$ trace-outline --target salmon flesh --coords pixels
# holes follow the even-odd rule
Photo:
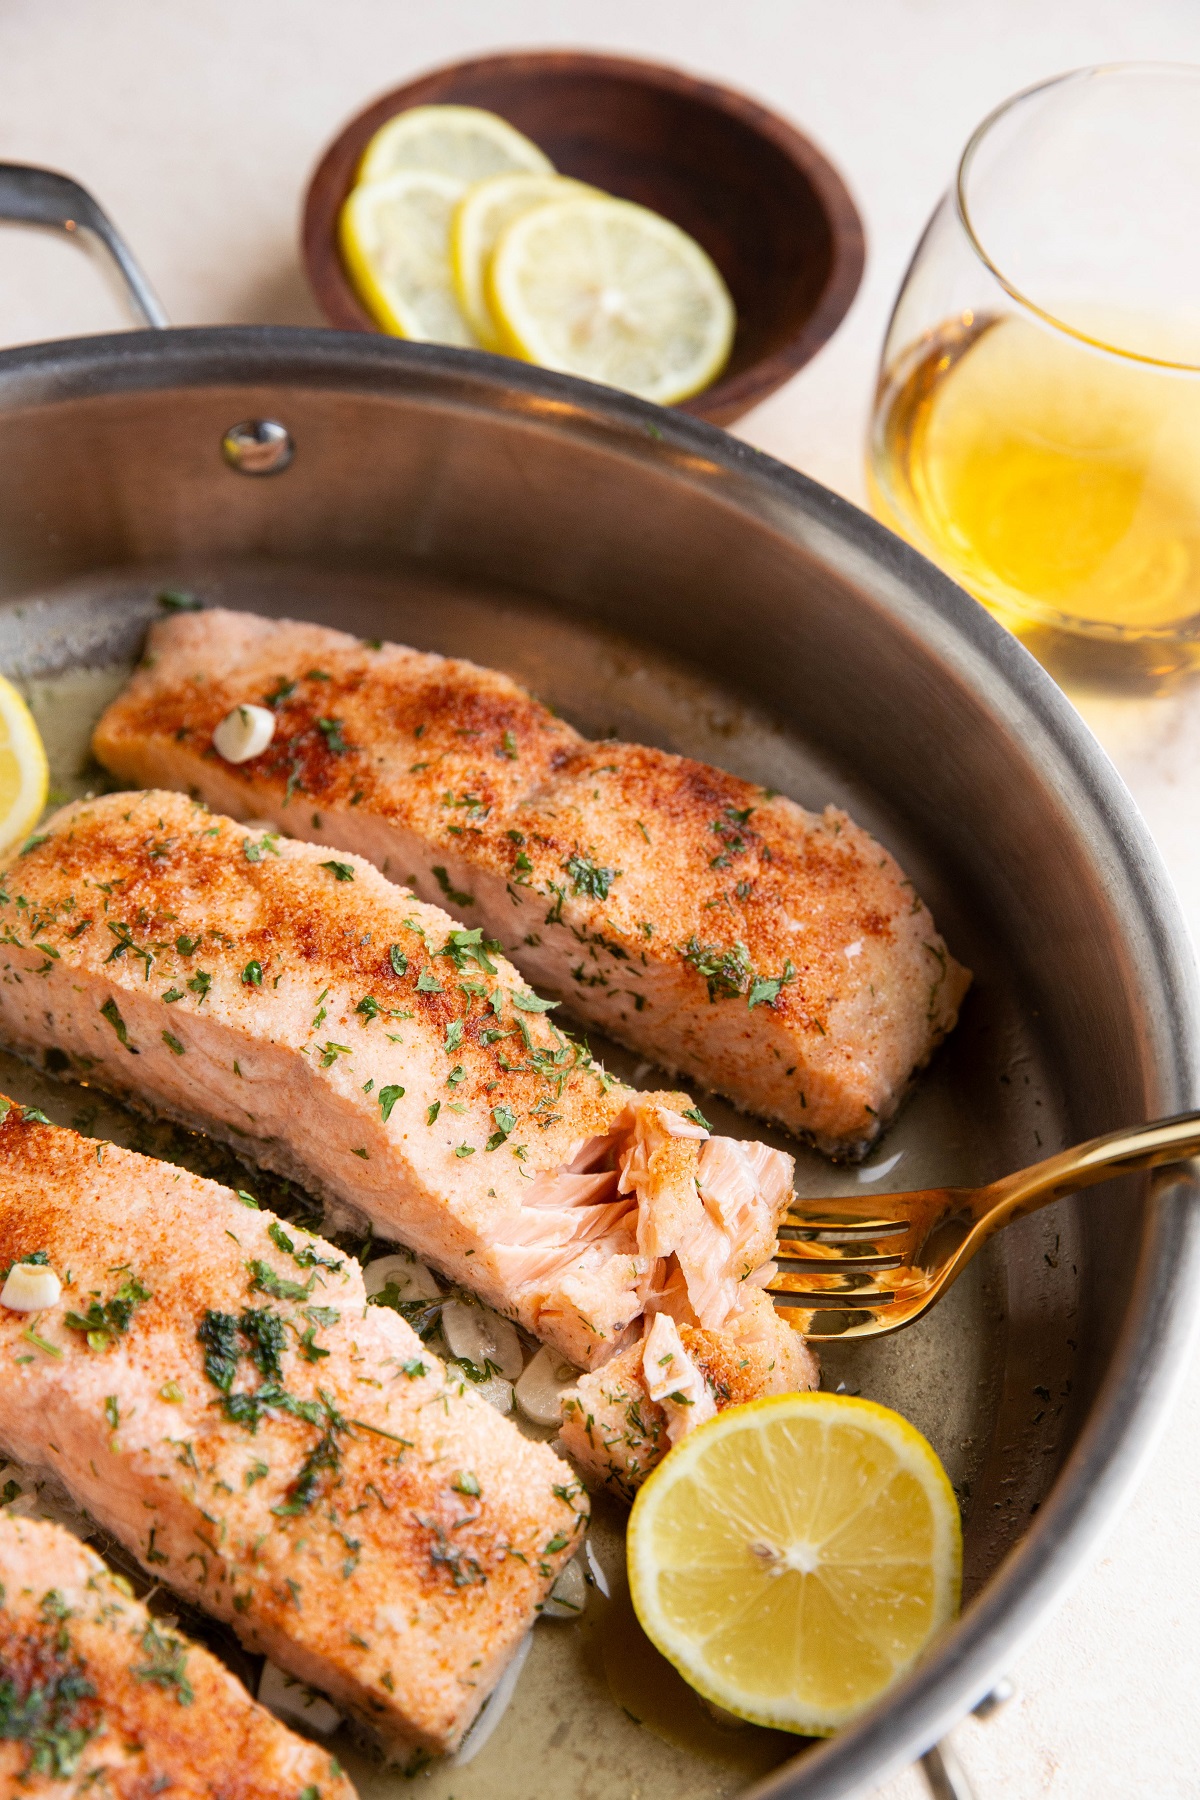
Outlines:
[[[0,1516],[0,1792],[33,1800],[75,1800],[87,1794],[122,1800],[166,1793],[176,1800],[354,1800],[354,1791],[330,1754],[291,1732],[255,1701],[216,1658],[151,1615],[125,1582],[63,1527],[42,1521]]]
[[[891,855],[836,807],[813,815],[783,796],[684,757],[612,741],[589,742],[502,673],[305,624],[214,610],[174,615],[152,626],[143,665],[100,721],[93,743],[98,758],[125,782],[190,791],[233,817],[265,819],[289,834],[356,853],[497,940],[528,980],[613,1037],[840,1157],[861,1156],[893,1114],[912,1078],[953,1025],[971,976],[954,960],[921,899]],[[214,730],[236,706],[268,707],[275,723],[268,747],[242,764],[225,761],[214,748]]]
[[[330,1201],[349,1207],[587,1370],[637,1339],[659,1292],[681,1282],[686,1323],[723,1331],[771,1276],[778,1221],[792,1198],[792,1158],[774,1149],[713,1136],[685,1094],[638,1094],[609,1078],[480,932],[415,899],[362,860],[237,824],[178,794],[149,792],[80,802],[57,813],[0,874],[0,1038],[29,1056],[54,1051],[55,1066],[218,1137]]]
[[[587,1499],[563,1462],[454,1380],[400,1316],[366,1301],[360,1267],[331,1246],[191,1173],[50,1125],[38,1112],[4,1101],[0,1135],[0,1269],[25,1260],[47,1264],[61,1282],[61,1298],[36,1315],[0,1308],[0,1441],[19,1462],[47,1471],[154,1576],[232,1627],[244,1643],[370,1726],[388,1743],[443,1752],[457,1743],[531,1625],[562,1564],[578,1549]]]

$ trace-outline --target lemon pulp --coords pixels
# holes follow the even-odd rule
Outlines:
[[[809,1735],[829,1735],[851,1719],[912,1665],[930,1638],[957,1611],[961,1574],[961,1532],[957,1503],[943,1468],[926,1440],[900,1416],[867,1401],[819,1392],[773,1397],[728,1410],[686,1437],[647,1480],[634,1503],[628,1538],[630,1585],[635,1608],[646,1633],[693,1687],[715,1704],[756,1723]]]
[[[493,251],[502,232],[517,218],[534,207],[573,193],[595,193],[585,184],[555,175],[518,171],[499,174],[470,186],[456,209],[452,231],[452,260],[459,305],[479,340],[486,348],[499,348],[501,342],[487,299],[487,276]]]
[[[458,304],[450,258],[450,232],[454,211],[465,190],[465,184],[453,176],[426,170],[408,170],[353,189],[344,204],[338,228],[342,254],[357,290],[378,324],[393,335],[470,347],[478,343]]]
[[[40,734],[24,699],[11,683],[0,676],[0,851],[28,836],[45,808],[48,791],[48,766]]]

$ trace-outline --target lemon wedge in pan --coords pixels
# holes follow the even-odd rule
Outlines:
[[[455,208],[466,190],[464,181],[442,173],[414,168],[352,189],[343,206],[339,223],[339,241],[344,262],[359,295],[378,324],[389,333],[411,339],[471,347],[478,343],[458,304],[450,259],[450,232]]]
[[[22,696],[10,682],[0,676],[0,852],[30,835],[47,802],[49,776],[45,750],[36,724]]]
[[[957,1502],[941,1463],[925,1439],[899,1415],[868,1401],[819,1392],[772,1397],[728,1410],[686,1436],[652,1473],[637,1496],[630,1519],[627,1547],[632,1600],[646,1634],[700,1694],[726,1710],[756,1723],[805,1735],[829,1736],[875,1700],[889,1684],[908,1670],[932,1637],[956,1612],[960,1595],[961,1533]]]
[[[720,273],[700,246],[674,224],[641,206],[599,194],[576,194],[526,211],[502,232],[491,260],[487,293],[504,349],[525,360],[616,387],[664,405],[679,401],[709,385],[728,360],[735,327],[734,305]]]
[[[486,281],[490,260],[500,235],[514,220],[532,208],[574,194],[595,194],[597,190],[570,178],[521,171],[498,174],[470,187],[456,209],[452,231],[452,261],[459,304],[480,342],[492,350],[502,347],[487,300]]]
[[[498,115],[468,106],[430,105],[411,108],[394,116],[379,129],[366,148],[358,173],[358,183],[372,183],[406,170],[423,170],[454,177],[466,185],[512,169],[552,175],[554,166],[537,146]]]

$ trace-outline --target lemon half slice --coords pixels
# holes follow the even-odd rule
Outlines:
[[[22,696],[10,682],[0,676],[0,852],[30,835],[47,802],[49,775],[45,750],[36,724]]]
[[[516,219],[501,235],[490,265],[487,294],[506,349],[525,360],[608,384],[664,405],[680,400],[708,385],[725,365],[732,343],[735,321],[733,302],[718,270],[698,244],[672,223],[633,203],[598,195],[577,195],[540,206]]]
[[[481,343],[492,349],[502,345],[487,300],[486,279],[492,253],[501,234],[513,221],[536,206],[575,194],[595,194],[597,190],[569,178],[521,171],[495,175],[468,188],[455,213],[452,234],[452,260],[457,294],[461,308]]]
[[[424,170],[454,176],[466,185],[510,169],[553,174],[553,164],[535,144],[500,117],[482,109],[465,106],[431,105],[412,108],[396,115],[380,128],[368,145],[359,168],[358,181],[363,184],[384,179],[403,170]]]
[[[394,336],[472,347],[477,341],[458,306],[450,260],[450,233],[454,210],[466,189],[463,181],[432,171],[410,170],[353,189],[342,207],[338,235],[344,261],[357,291],[379,325]]]
[[[632,1603],[648,1636],[696,1690],[725,1710],[760,1724],[807,1735],[830,1736],[911,1666],[932,1635],[956,1613],[961,1590],[961,1531],[957,1503],[943,1468],[926,1440],[900,1416],[868,1401],[818,1392],[773,1397],[728,1410],[687,1436],[649,1477],[635,1500],[627,1536]]]

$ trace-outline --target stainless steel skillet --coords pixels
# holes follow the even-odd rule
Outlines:
[[[799,1181],[811,1193],[885,1177],[889,1186],[977,1181],[1071,1140],[1198,1105],[1197,991],[1187,938],[1163,871],[1127,793],[1058,690],[1013,640],[929,565],[842,500],[718,431],[609,392],[480,355],[315,332],[262,329],[151,332],[35,346],[0,354],[0,663],[60,722],[65,694],[78,727],[132,658],[163,587],[471,655],[510,668],[589,730],[648,737],[741,770],[812,805],[840,799],[899,852],[978,982],[964,1021],[868,1168],[845,1175],[802,1156]],[[429,1795],[572,1793],[620,1794],[651,1783],[662,1796],[732,1791],[810,1800],[865,1793],[928,1746],[994,1686],[1113,1518],[1165,1410],[1200,1292],[1194,1182],[1176,1171],[1156,1185],[1132,1179],[1014,1228],[934,1317],[877,1352],[831,1351],[826,1376],[899,1405],[935,1438],[965,1501],[969,1600],[962,1620],[922,1667],[853,1730],[815,1750],[752,1733],[753,1755],[695,1727],[690,1751],[626,1720],[593,1674],[601,1639],[538,1636],[518,1707],[476,1764],[429,1780]],[[78,200],[0,173],[0,216],[85,223]],[[391,1794],[394,1778],[366,1773],[363,1794]],[[57,1115],[69,1119],[78,1099],[60,1088]]]

